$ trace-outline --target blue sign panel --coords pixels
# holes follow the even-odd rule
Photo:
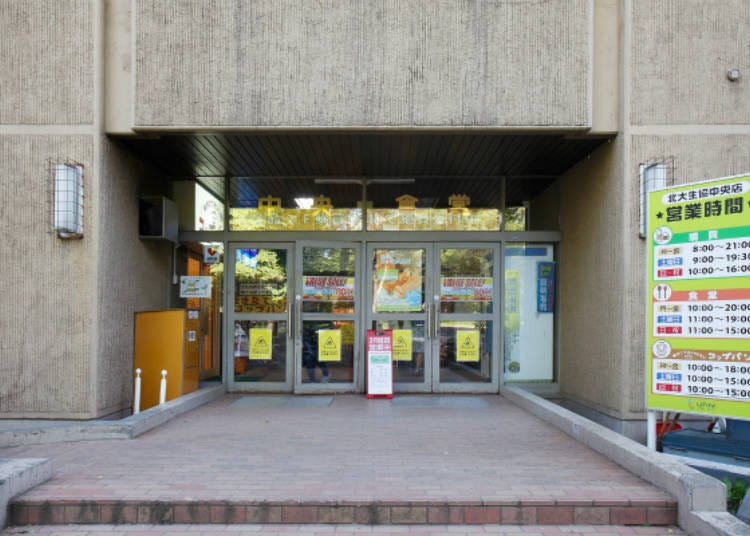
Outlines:
[[[542,313],[554,313],[555,291],[555,262],[542,261],[537,263],[537,312]]]

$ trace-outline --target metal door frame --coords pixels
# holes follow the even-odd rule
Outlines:
[[[293,386],[293,371],[294,355],[293,332],[294,321],[293,314],[293,302],[291,297],[295,295],[295,280],[294,276],[295,262],[295,242],[246,242],[228,242],[224,262],[225,269],[224,280],[224,291],[226,307],[226,312],[224,326],[224,368],[227,388],[227,392],[292,392]],[[234,313],[236,250],[250,248],[277,250],[286,250],[287,254],[286,270],[287,276],[287,311],[283,313]],[[234,378],[234,326],[236,320],[262,320],[287,321],[286,352],[286,369],[284,382],[236,382]]]
[[[430,311],[432,311],[433,287],[432,281],[433,275],[431,268],[434,263],[433,257],[434,243],[425,241],[401,242],[367,242],[364,270],[367,279],[365,303],[363,307],[366,311],[364,324],[366,329],[372,329],[373,322],[377,320],[416,320],[424,322],[425,339],[424,346],[424,373],[422,382],[412,382],[394,383],[394,392],[421,393],[428,393],[433,392],[432,379],[432,370],[433,360],[432,356],[433,346],[429,338]],[[424,310],[418,313],[399,312],[389,313],[373,313],[373,297],[374,293],[372,272],[373,268],[373,257],[375,249],[397,249],[404,250],[423,249],[425,253],[424,261],[425,265],[424,298],[423,296]]]
[[[295,292],[290,294],[289,302],[293,304],[293,346],[294,350],[293,361],[293,388],[295,394],[301,394],[343,392],[360,392],[363,384],[361,378],[362,364],[364,360],[361,347],[364,343],[364,338],[362,334],[362,262],[362,242],[356,241],[325,241],[301,240],[295,242],[294,288]],[[353,249],[355,253],[354,270],[355,284],[355,312],[351,314],[319,313],[302,313],[303,249],[306,247],[342,249],[347,248]],[[354,322],[354,338],[352,383],[303,383],[302,323],[303,319],[320,320],[331,320],[336,319]]]
[[[330,241],[299,240],[292,242],[229,242],[225,259],[225,275],[224,279],[227,315],[224,330],[224,367],[228,392],[291,392],[295,393],[362,392],[365,384],[364,349],[364,335],[375,320],[419,320],[425,323],[424,381],[394,384],[394,392],[425,393],[487,393],[498,392],[502,366],[502,303],[500,299],[503,285],[501,243],[494,241],[468,243],[448,241]],[[351,315],[335,315],[337,319],[354,321],[354,347],[353,380],[351,384],[302,384],[302,320],[301,305],[302,251],[303,247],[352,248],[355,252],[355,313]],[[440,383],[439,350],[439,321],[447,315],[439,313],[440,277],[440,249],[491,249],[493,253],[493,314],[462,314],[450,315],[451,320],[492,320],[491,382]],[[236,251],[243,248],[282,249],[287,252],[287,311],[283,313],[234,313]],[[425,253],[424,311],[417,313],[374,313],[372,309],[373,289],[372,262],[375,249],[423,249]],[[261,320],[287,321],[286,382],[235,382],[234,377],[234,324],[236,320]],[[333,319],[334,314],[308,313],[305,317],[324,320]]]
[[[501,327],[503,319],[502,311],[503,307],[501,299],[503,282],[501,278],[501,244],[496,242],[471,242],[467,243],[449,242],[435,242],[431,245],[434,249],[433,255],[434,263],[430,267],[433,272],[433,292],[432,301],[434,312],[430,316],[432,320],[432,335],[430,339],[433,346],[432,355],[437,356],[437,362],[433,363],[432,392],[439,393],[497,393],[499,389],[500,371],[503,367],[503,360],[501,352],[502,332]],[[493,280],[493,313],[464,313],[456,314],[440,312],[440,287],[441,267],[440,253],[441,249],[490,249],[493,254],[492,276]],[[439,382],[440,374],[439,355],[440,345],[439,328],[441,319],[447,319],[458,321],[470,321],[483,320],[492,322],[491,338],[492,344],[490,359],[491,373],[489,382],[443,383]]]

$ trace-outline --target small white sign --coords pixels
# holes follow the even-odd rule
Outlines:
[[[221,262],[221,247],[217,245],[203,245],[203,263],[209,265],[216,264]]]
[[[211,298],[211,276],[180,276],[180,298]]]

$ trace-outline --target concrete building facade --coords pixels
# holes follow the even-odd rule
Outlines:
[[[178,245],[139,239],[139,198],[156,195],[173,197],[175,181],[198,181],[213,191],[229,212],[236,179],[285,182],[291,178],[416,180],[429,191],[430,180],[450,180],[460,194],[462,181],[498,184],[503,206],[524,206],[527,217],[524,229],[500,228],[484,234],[409,234],[425,242],[477,242],[484,246],[542,242],[555,244],[556,285],[553,377],[529,384],[632,436],[645,415],[644,342],[644,243],[639,234],[642,165],[664,164],[670,185],[750,171],[750,3],[743,0],[405,0],[304,2],[299,0],[7,0],[0,5],[0,130],[2,248],[10,268],[0,288],[0,418],[92,419],[127,411],[133,403],[134,315],[138,311],[183,307],[172,277],[186,273],[186,243],[221,243],[227,255],[235,243],[272,243],[323,240],[308,232],[286,234],[233,231],[227,215],[221,232],[182,227]],[[62,240],[52,229],[55,162],[79,163],[84,169],[83,238]],[[249,387],[231,382],[232,328],[226,315],[221,323],[220,378],[230,390]],[[404,233],[366,235],[367,230],[344,239],[359,245],[406,241]],[[354,391],[362,391],[364,335],[356,337]],[[494,340],[492,390],[506,378],[499,342]],[[358,333],[375,317],[358,317]],[[224,292],[223,311],[229,312],[231,292]],[[439,160],[442,172],[429,167]]]

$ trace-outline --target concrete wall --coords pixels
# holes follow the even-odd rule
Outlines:
[[[170,254],[163,247],[140,243],[137,237],[137,196],[141,179],[147,182],[154,177],[102,135],[101,74],[103,70],[98,60],[103,47],[100,35],[103,5],[97,0],[7,0],[0,3],[0,195],[0,247],[6,266],[0,287],[0,418],[94,418],[131,405],[133,312],[139,308],[161,308],[167,305]],[[52,232],[53,178],[49,162],[79,161],[84,167],[84,238],[64,241]]]
[[[645,408],[645,378],[643,350],[645,331],[645,242],[638,236],[639,184],[639,164],[665,160],[673,162],[675,184],[750,172],[750,52],[750,4],[744,0],[626,0],[622,2],[623,38],[620,62],[622,80],[622,122],[616,143],[598,150],[591,159],[576,166],[561,180],[561,279],[561,390],[566,396],[610,416],[622,419],[642,419]],[[730,82],[725,75],[730,68],[739,68],[744,76],[739,82]]]
[[[171,275],[172,244],[163,242],[143,241],[138,238],[138,199],[140,195],[163,194],[165,189],[158,176],[142,163],[136,160],[116,142],[101,137],[102,179],[100,183],[98,217],[99,221],[97,314],[96,394],[96,415],[106,415],[130,406],[132,402],[134,312],[144,310],[167,309]]]
[[[91,0],[4,0],[0,5],[0,93],[0,124],[41,124],[72,125],[91,124],[93,120],[93,12]]]
[[[0,285],[0,415],[6,417],[32,416],[37,417],[84,417],[90,414],[93,391],[92,372],[93,340],[91,327],[95,325],[94,308],[97,284],[93,277],[95,252],[94,243],[88,236],[81,240],[62,240],[52,233],[52,179],[48,159],[75,159],[84,165],[84,187],[87,195],[93,182],[93,138],[85,136],[0,135],[0,162],[4,163],[0,185],[0,233],[5,269]],[[87,197],[88,208],[84,214],[84,233],[91,233],[93,207]]]
[[[22,416],[44,417],[51,416],[81,417],[90,416],[94,391],[92,378],[94,342],[90,328],[95,320],[96,281],[92,278],[96,251],[91,237],[95,199],[86,199],[83,240],[62,240],[52,233],[53,178],[49,161],[74,160],[84,165],[84,193],[89,197],[96,190],[95,139],[84,125],[93,123],[93,4],[88,0],[63,0],[58,2],[14,0],[0,3],[0,162],[4,163],[0,185],[0,236],[6,267],[0,286],[0,400],[0,415],[7,417]]]
[[[590,127],[593,3],[587,0],[523,1],[383,0],[375,3],[352,0],[303,1],[299,0],[186,0],[178,3],[159,0],[136,0],[135,128],[156,126],[355,127],[361,126],[392,127],[509,126]]]
[[[630,335],[623,318],[626,300],[639,300],[639,296],[628,296],[623,293],[626,267],[622,261],[622,235],[630,226],[627,221],[629,213],[623,176],[624,144],[621,138],[599,148],[587,159],[571,169],[560,181],[560,227],[561,233],[560,256],[560,385],[562,394],[618,418],[625,418],[627,414],[625,401],[627,357],[625,350]]]
[[[632,92],[630,120],[633,125],[656,124],[717,124],[746,125],[750,123],[750,96],[748,92],[748,79],[750,75],[750,2],[744,0],[632,0]],[[725,75],[730,68],[740,68],[744,74],[744,82],[730,83]]]

